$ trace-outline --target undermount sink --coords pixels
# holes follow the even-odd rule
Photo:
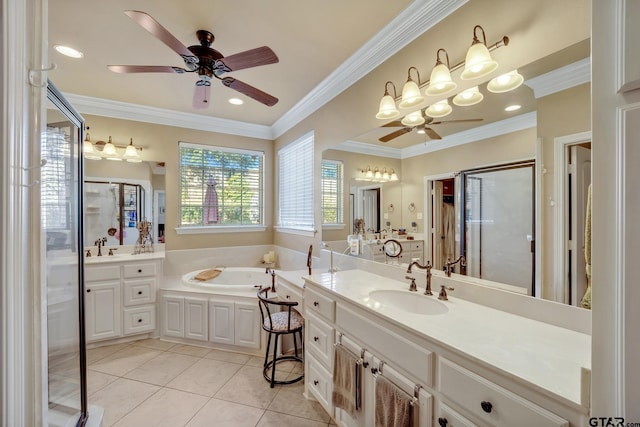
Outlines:
[[[410,312],[415,314],[430,315],[440,315],[448,312],[448,307],[442,302],[437,300],[435,296],[426,296],[420,293],[411,292],[402,290],[380,290],[370,292],[369,296],[375,305],[391,307],[396,309]]]

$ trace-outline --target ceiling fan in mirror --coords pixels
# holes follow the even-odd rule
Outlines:
[[[211,79],[215,78],[221,81],[223,85],[239,92],[267,106],[272,106],[279,102],[277,98],[235,78],[228,76],[222,77],[225,73],[279,62],[275,53],[267,46],[259,47],[225,57],[218,51],[210,47],[215,38],[211,32],[204,30],[198,30],[196,34],[200,44],[187,47],[152,17],[143,11],[128,10],[124,12],[138,24],[161,41],[184,59],[185,67],[145,65],[109,65],[108,69],[117,73],[197,73],[198,79],[195,84],[194,107],[203,108],[208,105]]]
[[[434,118],[426,115],[423,110],[419,110],[406,116],[402,121],[396,120],[381,126],[382,128],[391,127],[402,127],[402,128],[384,136],[379,138],[379,141],[386,143],[398,137],[417,129],[418,133],[424,133],[432,139],[443,139],[435,130],[428,126],[451,123],[462,123],[479,122],[483,120],[482,118],[474,119],[442,120],[434,121]]]

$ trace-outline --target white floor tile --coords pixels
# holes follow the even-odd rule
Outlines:
[[[194,417],[185,427],[210,427],[215,425],[217,427],[255,427],[258,422],[264,413],[264,410],[235,403],[212,398]]]
[[[105,373],[118,376],[122,376],[128,372],[147,362],[162,352],[144,347],[134,346],[128,346],[99,360],[91,365],[91,369]]]
[[[188,368],[193,365],[201,359],[196,357],[168,352],[164,352],[125,374],[124,377],[157,385],[164,386]]]
[[[144,426],[163,427],[175,427],[184,426],[193,416],[198,411],[204,406],[208,399],[206,397],[171,389],[163,388],[152,396],[121,419],[114,425],[117,427],[140,427]]]
[[[327,426],[327,422],[320,422],[293,416],[269,411],[267,410],[257,425],[257,427],[314,427]]]
[[[156,386],[136,381],[120,378],[93,394],[89,399],[89,404],[98,406],[104,408],[105,412],[103,423],[103,427],[109,427],[152,395],[157,392],[160,388]]]
[[[243,365],[208,359],[200,359],[195,363],[168,383],[166,387],[178,389],[184,391],[212,397]]]

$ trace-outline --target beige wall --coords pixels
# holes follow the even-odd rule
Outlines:
[[[85,160],[84,176],[88,178],[108,178],[120,181],[126,182],[127,179],[132,180],[142,180],[151,182],[153,177],[151,170],[146,162],[138,163],[132,163],[123,161],[93,160]],[[125,145],[121,144],[116,142],[117,145]]]
[[[166,172],[165,178],[166,196],[166,246],[167,250],[267,244],[272,243],[273,209],[272,199],[273,191],[273,145],[271,141],[245,137],[166,126],[88,115],[84,115],[87,125],[91,127],[90,132],[92,141],[107,140],[110,134],[116,143],[133,138],[135,144],[143,147],[141,154],[142,159],[148,161],[164,161]],[[230,233],[189,235],[179,235],[174,231],[178,224],[178,141],[215,146],[243,148],[265,152],[265,223],[267,227],[266,232]]]

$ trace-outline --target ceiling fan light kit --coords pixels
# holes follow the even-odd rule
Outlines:
[[[499,76],[492,79],[487,85],[487,90],[493,93],[502,93],[510,91],[515,89],[522,85],[524,81],[523,75],[519,74],[517,70],[514,70],[510,72]]]
[[[445,49],[441,48],[437,51],[437,57],[436,64],[431,73],[430,82],[425,92],[427,95],[434,96],[444,95],[453,91],[458,86],[452,80],[449,68],[450,67],[448,54]],[[445,53],[446,57],[446,65],[441,61],[439,56],[441,51]]]
[[[424,97],[422,95],[419,87],[420,81],[420,76],[417,68],[412,66],[408,71],[408,77],[407,81],[403,87],[402,98],[399,104],[399,108],[410,108],[418,105],[424,101]],[[418,84],[412,79],[410,74],[412,69],[415,70],[418,76]]]
[[[223,85],[247,96],[267,106],[272,106],[279,102],[277,98],[252,86],[231,77],[220,77],[225,73],[279,62],[278,56],[268,47],[263,46],[225,57],[218,51],[210,47],[215,38],[213,34],[206,30],[197,30],[196,35],[200,44],[187,47],[183,44],[151,16],[144,12],[132,10],[128,10],[124,13],[146,30],[157,38],[179,55],[184,60],[185,68],[164,66],[108,65],[109,70],[118,73],[175,73],[179,74],[190,73],[197,73],[198,77],[194,98],[194,108],[203,108],[209,105],[209,92],[205,90],[197,90],[202,87],[210,87],[212,77],[221,80]]]

